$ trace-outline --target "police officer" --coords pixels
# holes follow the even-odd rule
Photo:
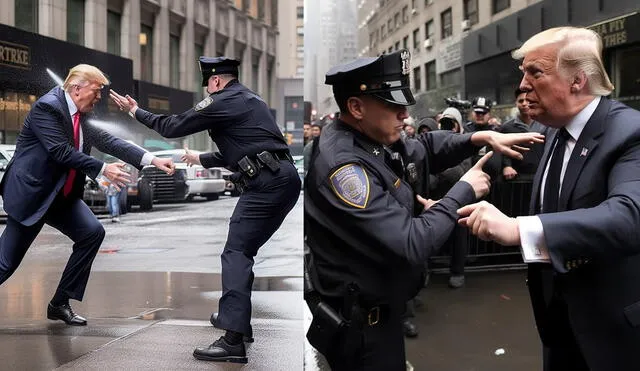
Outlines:
[[[409,88],[410,55],[407,49],[375,58],[364,58],[332,68],[326,75],[326,83],[333,86],[334,96],[340,109],[340,120],[325,127],[312,153],[311,165],[305,181],[305,233],[309,254],[305,256],[305,297],[314,317],[307,336],[311,344],[324,354],[333,370],[405,370],[405,358],[402,319],[405,303],[417,293],[423,282],[423,270],[426,260],[444,243],[456,224],[458,208],[474,201],[489,191],[489,178],[481,169],[489,154],[467,173],[441,200],[414,217],[414,193],[406,180],[405,166],[396,166],[392,147],[400,138],[404,119],[408,117],[406,106],[416,103]],[[516,144],[542,140],[539,134],[504,134],[489,132],[461,135],[445,131],[437,131],[419,136],[418,142],[425,150],[424,160],[414,164],[428,173],[437,172],[454,165],[476,152],[480,145],[491,144],[498,150],[520,158],[519,153],[509,147]],[[428,206],[427,200],[417,198],[423,205]]]
[[[489,123],[490,113],[492,106],[491,102],[485,97],[475,97],[472,102],[472,120],[466,123],[465,128],[465,132],[474,132],[486,130],[495,130],[498,128],[496,126]]]
[[[210,95],[191,109],[178,115],[156,115],[140,108],[130,96],[123,97],[111,90],[111,96],[121,109],[125,110],[146,126],[169,138],[180,137],[206,130],[220,149],[219,153],[202,155],[200,159],[207,167],[224,166],[235,172],[232,177],[238,187],[243,190],[230,220],[229,233],[221,258],[223,292],[219,302],[219,311],[214,326],[226,330],[226,334],[205,348],[195,348],[194,357],[203,360],[247,363],[247,357],[242,335],[251,336],[251,289],[254,277],[252,269],[257,251],[279,227],[298,199],[301,183],[285,140],[266,104],[258,95],[241,84],[237,79],[239,61],[222,57],[213,58],[199,57],[204,86]]]

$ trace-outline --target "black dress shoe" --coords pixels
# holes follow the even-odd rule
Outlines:
[[[199,347],[194,350],[193,355],[196,359],[200,360],[221,362],[244,363],[248,363],[244,342],[234,345],[228,343],[223,336],[205,348]]]
[[[87,322],[85,318],[74,313],[73,309],[71,308],[69,304],[64,304],[59,306],[55,306],[49,303],[47,310],[47,318],[51,320],[63,320],[66,324],[76,326],[86,326]]]
[[[404,320],[403,323],[403,330],[406,337],[413,338],[417,337],[419,332],[418,331],[417,326],[414,324],[409,320]]]
[[[254,341],[254,339],[252,335],[252,330],[251,333],[247,335],[243,335],[243,341],[246,343],[253,343]],[[217,320],[217,317],[218,313],[214,313],[216,312],[212,313],[210,318],[210,322],[214,327]]]

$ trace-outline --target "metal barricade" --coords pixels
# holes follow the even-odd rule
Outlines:
[[[467,240],[468,252],[465,267],[466,271],[475,270],[519,269],[524,267],[519,246],[503,246],[493,242],[482,241],[469,233]],[[529,177],[511,181],[495,182],[485,200],[494,205],[508,216],[512,217],[528,215],[529,206],[532,188],[532,179]],[[434,273],[449,272],[450,246],[445,246],[438,255],[430,258],[430,268]]]

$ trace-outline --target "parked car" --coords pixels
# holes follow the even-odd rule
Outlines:
[[[15,151],[16,145],[0,145],[0,181],[4,175],[7,166]],[[7,216],[6,212],[4,211],[2,198],[0,195],[0,218],[6,218]]]

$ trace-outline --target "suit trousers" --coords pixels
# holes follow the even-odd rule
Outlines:
[[[266,169],[262,169],[258,176],[249,181],[246,188],[239,198],[231,218],[227,240],[221,256],[222,268],[222,296],[219,302],[219,310],[215,327],[242,333],[248,336],[252,336],[252,331],[250,323],[251,315],[251,290],[254,278],[253,268],[255,256],[260,248],[275,232],[280,226],[297,201],[300,193],[301,182],[294,165],[287,161],[281,161],[279,171],[274,174]]]
[[[555,276],[556,286],[548,308],[549,318],[548,328],[552,329],[551,343],[543,344],[543,371],[561,371],[565,370],[580,371],[589,371],[585,358],[578,344],[571,327],[568,315],[566,302],[561,292],[562,282],[562,278]]]
[[[86,204],[79,198],[66,198],[59,194],[42,219],[33,225],[28,227],[23,225],[9,216],[5,229],[0,237],[0,285],[5,281],[15,272],[29,248],[41,230],[45,223],[57,229],[73,241],[72,252],[59,283],[58,290],[67,294],[71,299],[82,300],[89,277],[92,264],[95,257],[105,236],[104,228]]]

